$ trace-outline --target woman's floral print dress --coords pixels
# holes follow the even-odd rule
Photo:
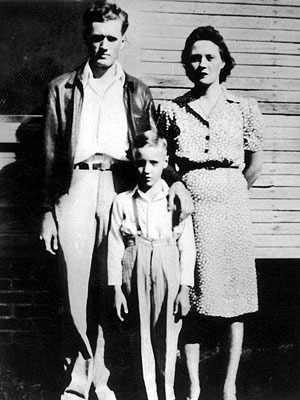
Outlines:
[[[224,89],[208,117],[204,116],[196,96],[193,95],[193,90],[173,101],[166,101],[160,104],[158,111],[158,128],[167,137],[170,153],[170,162],[177,166],[194,201],[193,221],[197,251],[195,275],[195,286],[191,293],[192,309],[200,314],[230,318],[257,311],[258,306],[255,262],[253,252],[250,213],[248,201],[247,183],[242,173],[244,166],[244,151],[256,152],[262,148],[262,128],[261,115],[256,101],[251,98],[239,98]],[[190,169],[182,167],[185,161],[199,163],[212,167]]]

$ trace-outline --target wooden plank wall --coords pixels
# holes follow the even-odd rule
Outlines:
[[[119,0],[120,5],[129,12],[130,24],[128,35],[128,43],[123,56],[122,61],[128,71],[140,77],[150,86],[156,102],[165,99],[172,99],[186,91],[192,85],[185,76],[180,63],[180,54],[187,36],[196,26],[213,24],[222,33],[235,59],[237,64],[226,84],[228,88],[239,94],[253,96],[258,100],[265,119],[264,160],[263,174],[250,193],[254,225],[256,252],[256,258],[300,258],[300,105],[300,0],[212,0],[208,1],[164,0]],[[15,136],[21,124],[26,126],[28,117],[13,115],[9,116],[1,115],[0,120],[0,183],[7,182],[7,167],[15,165],[20,168],[20,160],[15,159],[16,143],[21,139]],[[14,224],[9,222],[9,208],[14,215],[12,203],[4,205],[0,198],[0,213],[3,214],[0,247],[1,251],[14,252]],[[22,246],[24,235],[17,242]],[[33,229],[29,225],[29,234]]]
[[[164,0],[145,0],[140,3],[140,51],[139,55],[140,76],[151,88],[155,100],[171,99],[185,92],[191,87],[191,83],[185,76],[180,61],[181,52],[186,38],[193,29],[202,25],[212,25],[221,32],[237,64],[226,84],[228,88],[241,95],[252,96],[258,100],[263,113],[266,128],[264,134],[264,165],[263,174],[250,192],[257,258],[300,258],[300,78],[300,0],[212,0],[208,1]]]

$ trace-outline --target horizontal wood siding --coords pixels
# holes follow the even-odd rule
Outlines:
[[[264,165],[262,175],[250,192],[256,258],[300,258],[300,71],[300,0],[214,0],[208,1],[162,0],[119,0],[120,5],[129,12],[130,22],[127,44],[121,60],[127,71],[141,78],[150,86],[156,104],[165,99],[172,99],[186,92],[192,86],[183,71],[180,61],[181,52],[187,35],[196,27],[202,25],[212,25],[220,30],[237,64],[225,85],[240,96],[251,96],[257,99],[264,116],[265,127],[264,136]],[[28,208],[26,223],[20,223],[22,206],[19,194],[13,189],[15,177],[22,183],[23,176],[20,169],[26,170],[26,179],[35,173],[31,160],[34,156],[26,146],[26,135],[31,135],[35,141],[41,135],[40,116],[4,115],[0,117],[0,188],[6,187],[0,195],[0,249],[2,254],[13,254],[30,245],[32,236],[37,234],[37,222]],[[25,146],[28,154],[25,161],[21,149]]]
[[[193,1],[145,0],[140,3],[141,23],[140,29],[139,76],[150,86],[156,103],[164,99],[172,99],[186,92],[191,86],[191,82],[186,78],[180,62],[181,53],[186,38],[193,29],[202,25],[212,25],[221,32],[237,64],[226,83],[227,88],[242,96],[251,96],[257,99],[264,116],[265,129],[264,134],[264,165],[262,175],[250,191],[254,238],[257,258],[300,258],[300,24],[300,2],[296,0],[229,0]]]

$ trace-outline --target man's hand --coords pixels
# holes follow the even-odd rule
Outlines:
[[[126,315],[128,312],[127,302],[125,297],[120,286],[115,286],[115,304],[116,311],[118,316],[121,321],[124,321],[124,319],[122,316],[122,309]]]
[[[55,255],[57,250],[58,250],[58,235],[56,223],[54,219],[53,215],[51,211],[45,213],[44,218],[42,223],[42,227],[40,236],[40,240],[44,240],[46,250],[52,254]]]
[[[169,210],[180,211],[180,216],[180,220],[184,220],[186,218],[193,212],[194,208],[193,201],[189,192],[185,187],[182,182],[178,181],[174,183],[173,183],[169,190],[169,197],[168,206]],[[180,206],[180,210],[178,208],[178,203],[177,199],[179,200]]]
[[[176,314],[180,313],[182,317],[186,315],[189,311],[190,307],[189,294],[189,287],[185,285],[182,285],[176,298],[174,304],[174,314]]]

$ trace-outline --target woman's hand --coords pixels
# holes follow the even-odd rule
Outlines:
[[[180,220],[183,220],[189,216],[193,212],[194,208],[193,201],[189,192],[185,187],[183,183],[178,181],[171,185],[169,192],[169,197],[168,206],[169,210],[172,210],[180,212]],[[179,199],[179,204],[177,203]]]
[[[128,314],[128,310],[127,303],[126,299],[122,291],[121,286],[117,286],[116,284],[115,289],[115,302],[114,306],[115,306],[118,317],[121,321],[124,321],[124,318],[122,316],[122,311],[126,314]]]
[[[57,250],[58,250],[58,233],[56,223],[54,219],[53,215],[51,211],[47,211],[49,212],[46,212],[43,219],[40,237],[41,238],[39,239],[44,241],[46,250],[52,254],[55,255]]]
[[[189,311],[190,307],[189,294],[189,287],[186,285],[182,285],[176,298],[174,304],[174,314],[178,314],[179,312],[182,317],[186,315]]]

